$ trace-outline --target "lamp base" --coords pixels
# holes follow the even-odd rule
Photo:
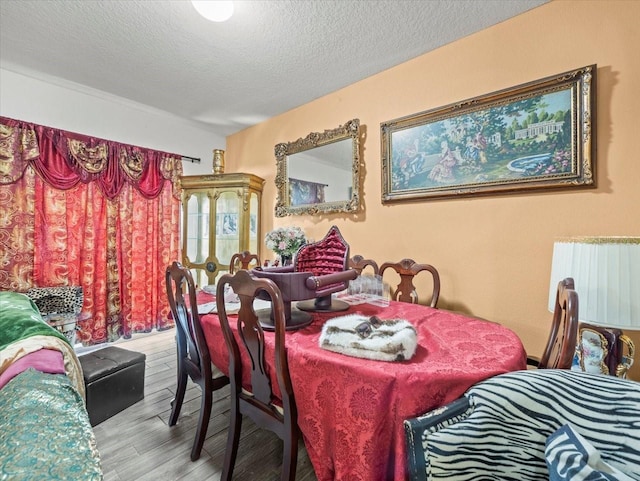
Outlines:
[[[635,346],[632,340],[619,329],[602,327],[584,323],[580,323],[578,331],[578,342],[576,348],[576,353],[572,369],[599,374],[605,374],[625,378],[634,361]]]

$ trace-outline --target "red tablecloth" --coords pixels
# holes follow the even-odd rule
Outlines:
[[[517,335],[501,325],[423,306],[391,301],[389,307],[383,308],[365,304],[350,307],[349,311],[329,314],[314,314],[313,324],[304,329],[287,333],[287,346],[290,370],[298,412],[298,423],[318,480],[360,481],[405,480],[407,468],[403,421],[459,398],[473,383],[501,373],[526,368],[526,353]],[[410,321],[417,329],[419,346],[413,358],[402,362],[389,362],[366,360],[324,350],[318,347],[322,324],[329,318],[353,313],[378,316],[383,319],[401,318]],[[228,355],[216,315],[204,315],[201,319],[214,364],[227,373]],[[266,333],[268,359],[273,359],[273,334]]]

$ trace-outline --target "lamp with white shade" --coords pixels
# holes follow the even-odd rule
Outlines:
[[[635,348],[630,338],[623,334],[622,330],[640,330],[640,237],[585,237],[562,238],[554,243],[549,299],[549,310],[553,312],[558,281],[567,277],[573,277],[580,304],[579,316],[580,324],[576,359],[573,369],[612,374],[623,378],[632,364]]]

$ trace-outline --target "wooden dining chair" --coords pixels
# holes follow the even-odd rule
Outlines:
[[[579,320],[578,315],[579,304],[578,295],[574,288],[574,278],[565,278],[558,283],[557,293],[550,334],[544,352],[539,359],[532,356],[527,356],[527,365],[541,369],[571,369],[577,342]]]
[[[199,459],[209,423],[212,404],[212,392],[229,384],[229,378],[218,372],[217,367],[215,378],[208,348],[200,322],[197,306],[195,285],[190,271],[178,262],[173,262],[166,270],[166,289],[172,316],[175,322],[176,328],[177,360],[177,386],[175,396],[171,403],[172,408],[169,420],[169,426],[174,426],[178,419],[183,402],[188,378],[200,387],[202,392],[199,418],[194,442],[191,452],[191,461]]]
[[[228,481],[232,477],[237,453],[243,415],[248,415],[258,426],[274,431],[284,442],[281,480],[294,481],[296,473],[299,431],[297,424],[297,410],[288,366],[285,342],[285,311],[281,292],[272,280],[264,278],[254,278],[247,270],[240,270],[235,275],[224,274],[217,283],[217,306],[220,323],[230,355],[229,365],[231,396],[230,424],[221,480]],[[271,354],[274,358],[268,359],[265,351],[265,334],[258,317],[253,308],[253,303],[259,292],[265,293],[270,297],[274,321],[275,351]],[[225,285],[230,285],[239,298],[241,305],[236,322],[237,326],[237,339],[230,324],[223,300]],[[243,369],[251,369],[250,378],[250,385],[242,385]],[[279,399],[274,393],[272,379],[276,379],[281,394]],[[250,362],[243,365],[241,358],[241,349],[245,353]]]
[[[374,275],[378,275],[379,271],[378,264],[374,260],[370,259],[366,259],[360,255],[355,255],[350,258],[348,263],[348,267],[356,271],[361,276],[363,270],[368,267],[371,267]]]
[[[406,258],[396,263],[385,262],[380,268],[379,274],[382,278],[387,267],[395,270],[400,277],[400,282],[392,294],[392,299],[398,301],[413,303],[418,303],[418,295],[415,287],[413,283],[413,279],[418,273],[426,270],[431,273],[433,281],[433,287],[429,304],[430,307],[437,307],[440,290],[440,278],[437,269],[431,265],[427,264],[418,264],[412,259]]]
[[[232,274],[236,271],[236,266],[239,264],[240,269],[248,270],[252,262],[255,261],[255,267],[260,267],[260,260],[258,254],[253,254],[249,251],[246,250],[241,252],[236,253],[232,256],[229,267],[229,273]]]

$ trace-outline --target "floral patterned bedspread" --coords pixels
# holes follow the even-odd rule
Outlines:
[[[59,374],[47,374],[30,368],[13,378],[0,392],[0,480],[25,481],[34,480],[85,480],[103,480],[101,465],[94,434],[88,419],[83,400],[67,376]]]
[[[90,481],[103,479],[102,469],[94,435],[84,403],[84,385],[81,367],[76,355],[66,339],[43,321],[35,304],[25,295],[2,290],[0,294],[0,390],[0,481],[40,481],[47,480]],[[58,367],[50,366],[57,359]]]

